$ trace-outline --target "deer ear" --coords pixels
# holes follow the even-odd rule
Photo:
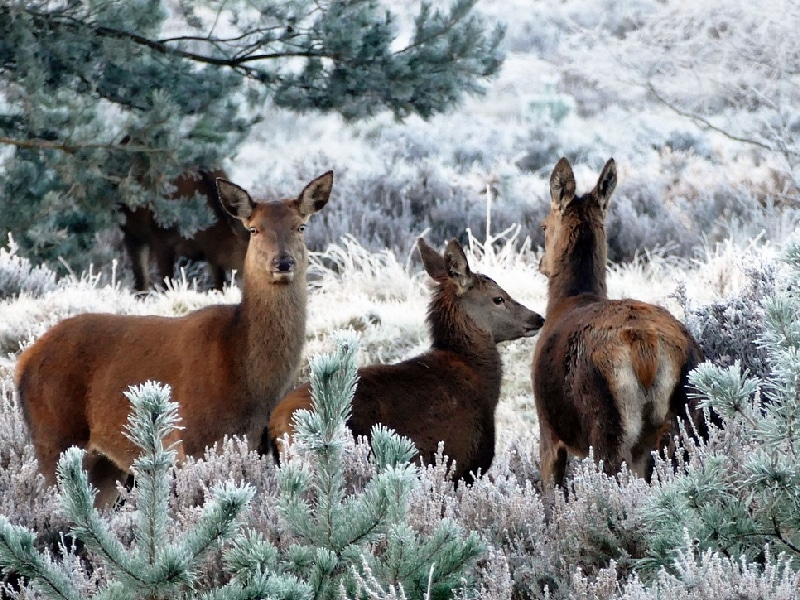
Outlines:
[[[567,159],[563,156],[555,166],[550,178],[551,209],[562,212],[571,203],[575,196],[576,185],[573,171]]]
[[[608,209],[610,198],[616,188],[617,182],[617,174],[616,165],[614,159],[610,158],[607,162],[602,170],[593,194],[597,199],[599,205],[604,215]]]
[[[303,217],[310,216],[323,208],[327,204],[332,189],[333,179],[333,171],[327,171],[327,172],[310,182],[303,190],[298,198],[298,210]]]
[[[444,255],[444,261],[447,277],[457,286],[458,294],[462,294],[472,287],[474,281],[474,277],[469,266],[466,256],[461,245],[455,239],[451,239],[448,243]]]
[[[217,178],[216,185],[219,198],[222,205],[229,214],[241,220],[247,219],[251,217],[255,204],[249,194],[241,187],[225,179]]]
[[[425,270],[431,278],[437,281],[444,281],[447,277],[444,258],[420,236],[417,241],[417,245],[423,264]]]

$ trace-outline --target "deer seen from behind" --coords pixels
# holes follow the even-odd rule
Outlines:
[[[150,259],[154,257],[160,283],[173,276],[176,260],[181,257],[194,261],[206,261],[213,287],[219,291],[223,288],[228,270],[242,273],[249,235],[241,221],[231,215],[222,204],[217,191],[216,178],[228,179],[222,170],[211,171],[201,170],[183,173],[170,182],[176,188],[168,199],[179,202],[198,194],[205,196],[208,204],[216,219],[215,223],[189,237],[182,236],[177,226],[165,228],[158,223],[151,209],[144,207],[132,208],[122,206],[124,221],[121,226],[124,238],[124,244],[131,263],[134,276],[134,290],[145,291],[151,287],[150,274]]]
[[[540,428],[540,457],[543,485],[563,485],[568,452],[582,458],[588,455],[590,446],[608,474],[617,473],[624,460],[635,474],[650,479],[652,451],[660,449],[665,433],[676,432],[677,420],[691,414],[697,431],[706,426],[701,414],[687,395],[687,374],[703,360],[701,349],[683,324],[662,307],[630,299],[614,300],[607,298],[606,276],[607,250],[605,219],[618,176],[614,159],[607,161],[592,192],[577,197],[573,170],[564,157],[556,164],[550,179],[551,211],[544,221],[545,251],[539,269],[548,279],[548,299],[545,324],[537,342],[532,367],[532,381]]]
[[[472,481],[472,472],[488,470],[492,462],[495,448],[495,411],[500,397],[502,369],[497,343],[535,335],[543,325],[542,317],[519,303],[487,276],[472,272],[462,247],[452,239],[441,256],[420,237],[418,247],[426,271],[436,283],[427,318],[432,340],[431,350],[397,364],[369,366],[358,370],[358,380],[348,425],[354,435],[369,435],[373,426],[380,423],[411,439],[416,445],[419,455],[426,464],[433,464],[440,440],[444,442],[444,453],[457,464],[452,472],[453,479]],[[311,409],[311,389],[307,383],[289,393],[273,412],[269,425],[269,433],[277,459],[277,441],[294,434],[293,415],[299,409]]]
[[[136,446],[122,434],[131,405],[123,394],[131,385],[150,380],[170,384],[184,429],[175,433],[179,457],[199,454],[226,435],[244,435],[254,447],[260,440],[271,411],[293,383],[305,339],[308,253],[303,234],[309,217],[327,205],[333,182],[333,172],[328,172],[308,184],[296,199],[256,203],[244,189],[222,178],[215,183],[223,206],[250,232],[244,267],[241,304],[209,306],[181,317],[86,314],[69,318],[54,326],[22,354],[17,364],[16,382],[23,413],[30,432],[40,469],[49,483],[55,482],[55,468],[60,453],[74,444],[87,450],[86,465],[91,482],[99,489],[98,504],[107,504],[116,497],[115,480],[129,471],[138,452]]]

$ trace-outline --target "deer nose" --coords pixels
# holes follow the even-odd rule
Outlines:
[[[273,265],[275,269],[279,272],[285,273],[292,271],[295,265],[295,260],[291,255],[287,254],[281,254],[273,260]]]

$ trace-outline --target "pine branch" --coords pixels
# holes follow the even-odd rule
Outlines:
[[[0,136],[0,144],[3,144],[26,149],[56,150],[72,154],[83,150],[102,149],[119,152],[157,154],[165,154],[170,151],[160,148],[131,144],[107,143],[92,143],[56,141],[52,141],[36,138],[32,139],[20,140],[4,136]]]
[[[0,515],[0,566],[5,570],[13,570],[27,578],[35,581],[38,586],[47,591],[54,597],[66,600],[81,600],[81,596],[72,584],[66,573],[56,567],[53,562],[34,549],[35,537],[33,533],[23,527],[13,526],[5,516]]]
[[[273,60],[287,58],[324,58],[337,59],[336,55],[310,50],[302,51],[249,54],[238,58],[219,58],[187,51],[173,47],[160,40],[152,40],[144,36],[129,32],[106,27],[97,27],[93,31],[103,37],[128,40],[157,52],[161,54],[175,56],[200,63],[219,66],[224,66],[237,69],[248,63],[264,60]]]
[[[771,516],[772,522],[774,529],[774,536],[778,539],[786,546],[794,552],[800,555],[800,547],[793,543],[792,541],[785,537],[781,528],[774,513]]]

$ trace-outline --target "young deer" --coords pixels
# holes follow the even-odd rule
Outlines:
[[[241,304],[209,306],[182,317],[133,316],[86,314],[66,319],[49,330],[20,357],[15,375],[19,396],[41,469],[48,482],[55,482],[55,468],[60,453],[74,444],[87,449],[86,466],[91,480],[100,491],[99,502],[105,504],[116,497],[115,479],[128,472],[139,450],[122,434],[131,405],[122,393],[130,386],[150,379],[169,384],[185,429],[174,434],[182,439],[178,456],[196,455],[226,435],[244,435],[256,446],[277,401],[284,395],[294,379],[304,343],[307,295],[306,273],[308,253],[302,236],[309,217],[327,204],[332,187],[333,173],[328,172],[308,184],[296,199],[256,203],[243,188],[220,178],[216,183],[223,207],[242,222],[250,234],[243,275],[244,283]]]
[[[701,428],[704,422],[687,395],[687,373],[703,360],[700,348],[686,328],[663,308],[631,299],[611,300],[607,298],[606,277],[607,247],[604,220],[618,178],[613,158],[606,163],[592,192],[576,197],[574,174],[566,158],[559,160],[550,177],[551,210],[544,222],[545,250],[539,270],[548,277],[548,301],[545,324],[537,343],[531,373],[540,429],[541,472],[544,485],[563,483],[568,451],[580,457],[588,456],[590,445],[608,473],[617,472],[624,460],[639,477],[650,478],[652,451],[659,448],[664,433],[673,431],[677,418],[686,416],[687,407]]]
[[[440,441],[444,441],[444,451],[456,464],[452,478],[472,482],[472,473],[479,469],[485,473],[492,463],[495,446],[495,410],[499,401],[501,381],[501,358],[496,346],[498,342],[536,335],[543,323],[542,317],[517,302],[489,277],[471,271],[462,248],[455,239],[449,242],[442,257],[420,238],[418,245],[425,269],[437,285],[427,313],[433,347],[423,354],[397,364],[369,366],[358,370],[359,379],[348,424],[354,435],[369,435],[373,425],[380,423],[413,440],[420,456],[427,465],[433,462]],[[311,409],[311,391],[308,383],[290,392],[281,402],[270,417],[269,432],[277,459],[276,442],[286,434],[291,437],[294,431],[292,416],[298,409]]]
[[[207,261],[214,288],[221,291],[226,279],[226,271],[235,271],[242,273],[249,236],[247,230],[239,219],[233,217],[225,210],[217,193],[216,178],[228,178],[224,171],[212,171],[200,170],[195,173],[185,173],[170,181],[176,188],[170,199],[178,201],[200,194],[206,196],[208,204],[216,218],[216,222],[208,228],[196,232],[192,237],[186,238],[181,235],[177,226],[165,228],[158,224],[152,211],[144,207],[133,209],[123,206],[122,210],[125,220],[121,226],[124,236],[124,243],[132,264],[135,291],[146,291],[150,286],[149,259],[154,256],[160,280],[173,276],[176,258],[183,257],[196,261]]]

